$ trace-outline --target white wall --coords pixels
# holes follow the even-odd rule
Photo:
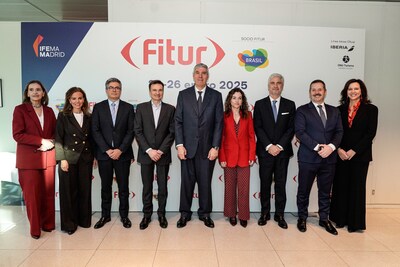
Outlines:
[[[400,98],[400,70],[399,66],[400,58],[400,53],[398,48],[400,44],[400,4],[383,2],[311,1],[245,1],[237,0],[225,1],[205,0],[201,1],[193,0],[179,1],[109,0],[109,22],[199,23],[218,24],[249,24],[272,25],[307,26],[361,28],[366,28],[366,43],[365,80],[372,100],[379,108],[379,118],[378,133],[375,139],[373,150],[374,160],[370,167],[367,185],[367,201],[371,204],[400,204],[400,196],[396,189],[400,188],[400,156],[398,152],[400,148],[400,106],[398,102]],[[323,55],[315,55],[320,57],[323,65]],[[376,195],[371,195],[374,188]]]
[[[378,133],[374,143],[374,161],[371,165],[368,180],[368,193],[375,189],[375,195],[367,194],[369,204],[400,204],[400,194],[396,193],[400,185],[400,157],[398,153],[400,149],[400,106],[397,102],[400,98],[400,92],[398,88],[400,83],[400,52],[398,48],[400,43],[400,3],[351,2],[283,1],[197,1],[193,0],[179,1],[147,1],[109,0],[109,21],[181,23],[245,24],[338,27],[355,28],[366,28],[366,35],[365,80],[372,100],[379,108],[379,120]],[[15,152],[15,143],[12,138],[11,131],[11,119],[14,106],[21,102],[21,93],[22,89],[21,80],[20,24],[3,22],[0,25],[0,77],[3,81],[3,101],[4,107],[0,109],[0,151]],[[323,55],[315,55],[320,57],[323,65]]]

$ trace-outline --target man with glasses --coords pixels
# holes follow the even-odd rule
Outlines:
[[[114,172],[118,186],[119,206],[119,211],[122,223],[125,228],[131,228],[131,222],[128,217],[129,207],[129,176],[131,163],[134,159],[132,144],[134,136],[134,110],[132,105],[124,101],[120,100],[122,85],[120,80],[116,78],[110,78],[105,82],[107,98],[108,99],[96,104],[93,110],[92,119],[92,134],[97,146],[95,152],[98,163],[101,182],[102,215],[99,221],[95,224],[94,228],[97,229],[102,227],[111,220],[112,186]]]

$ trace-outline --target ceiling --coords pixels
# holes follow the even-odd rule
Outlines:
[[[108,21],[108,9],[107,0],[0,0],[0,21],[39,21],[43,22],[66,21]]]
[[[90,21],[94,22],[99,21],[108,21],[108,0],[0,0],[0,21],[39,21],[43,22],[66,21]],[[379,0],[374,2],[399,2],[400,0]],[[349,0],[341,0],[345,2]]]

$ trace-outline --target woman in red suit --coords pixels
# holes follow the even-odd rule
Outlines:
[[[231,225],[233,226],[237,224],[236,214],[238,209],[238,215],[241,226],[246,227],[250,217],[249,200],[250,170],[250,166],[254,163],[255,157],[255,150],[256,146],[252,115],[248,110],[248,105],[246,97],[243,91],[238,88],[234,88],[228,94],[225,102],[224,123],[224,127],[222,135],[221,147],[219,151],[219,160],[220,164],[224,169],[225,193],[224,198],[224,216],[228,217]]]
[[[366,182],[369,164],[372,159],[372,142],[375,136],[377,130],[378,114],[378,108],[370,103],[368,96],[367,89],[363,81],[356,79],[351,79],[345,85],[341,93],[340,108],[344,133],[338,152],[339,159],[337,163],[335,177],[333,182],[331,206],[330,209],[330,219],[336,223],[337,228],[341,228],[347,225],[349,232],[352,232],[366,229],[365,217],[366,207]]]
[[[48,96],[44,87],[40,81],[35,80],[29,82],[26,87],[23,94],[23,104],[16,106],[13,115],[13,137],[17,143],[16,158],[16,168],[18,168],[19,181],[22,189],[30,225],[30,230],[31,236],[35,239],[40,238],[41,230],[49,232],[55,229],[55,190],[54,185],[56,160],[55,159],[54,140],[56,121],[53,110],[47,106],[48,102]]]

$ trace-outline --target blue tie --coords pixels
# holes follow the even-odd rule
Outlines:
[[[113,126],[115,126],[116,116],[116,105],[114,101],[112,104],[111,102],[111,112],[113,124]]]
[[[272,107],[275,123],[277,120],[277,108],[276,106],[277,100],[273,100],[272,103],[273,103]]]

